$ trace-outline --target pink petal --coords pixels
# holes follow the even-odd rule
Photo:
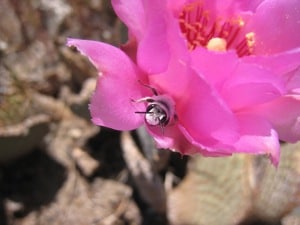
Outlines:
[[[177,1],[171,0],[167,0],[167,6],[169,11],[173,12],[173,14],[176,18],[182,10],[184,5],[188,2],[190,1],[186,0],[175,0]]]
[[[156,0],[150,1],[144,0],[145,13],[146,19],[147,17],[146,32],[144,33],[144,37],[139,44],[138,50],[137,59],[139,66],[143,68],[147,73],[152,74],[162,72],[167,69],[168,63],[170,56],[170,44],[172,44],[168,42],[168,35],[169,29],[167,25],[169,19],[171,21],[170,14],[166,8],[166,1]]]
[[[147,125],[146,127],[148,131],[154,139],[156,142],[158,148],[171,149],[173,149],[183,154],[187,153],[188,146],[184,137],[179,130],[177,125],[175,123],[174,125],[170,125],[165,127],[153,126]]]
[[[242,61],[255,64],[262,66],[270,71],[282,79],[285,83],[288,93],[299,93],[300,81],[300,48],[299,48],[286,52],[285,52],[268,56],[254,56],[244,57]]]
[[[240,63],[237,67],[233,74],[231,78],[227,80],[224,84],[222,88],[221,94],[225,100],[230,106],[234,111],[249,107],[253,105],[264,103],[276,98],[282,95],[285,91],[283,80],[269,71],[255,65]]]
[[[120,49],[127,54],[132,61],[136,64],[137,62],[136,58],[137,50],[137,41],[129,32],[128,36],[129,34],[129,40],[124,44],[120,46]]]
[[[255,33],[256,44],[254,54],[260,54],[267,55],[289,50],[299,47],[300,43],[300,7],[299,0],[265,0],[260,4],[247,29]]]
[[[237,137],[235,118],[231,111],[218,95],[199,74],[197,74],[183,62],[173,60],[171,61],[167,72],[155,75],[149,77],[150,81],[153,86],[158,87],[158,91],[162,93],[168,93],[176,103],[176,110],[179,122],[194,140],[199,143],[199,146],[213,147],[220,143],[224,146],[233,142]]]
[[[143,116],[135,113],[137,111],[141,111],[145,110],[143,104],[134,103],[133,101],[142,98],[141,85],[138,81],[144,79],[127,55],[117,48],[110,45],[99,42],[84,40],[68,39],[67,46],[75,46],[83,55],[87,56],[99,71],[99,78],[97,84],[96,90],[91,100],[90,109],[92,120],[95,124],[112,128],[118,130],[128,130],[135,129],[143,123]]]
[[[147,23],[147,31],[144,36],[143,40],[141,40],[138,47],[137,60],[139,66],[149,74],[155,74],[163,72],[168,68],[171,56],[172,56],[178,60],[186,61],[188,57],[188,51],[180,30],[178,25],[178,21],[174,20],[173,16],[170,11],[167,10],[165,1],[156,0],[154,1],[145,1],[146,17],[148,18]]]
[[[211,1],[205,1],[206,4],[210,5],[210,7],[215,13],[217,19],[218,16],[222,17],[226,17],[229,18],[233,16],[235,16],[240,13],[241,9],[241,4],[245,4],[246,4],[244,0],[244,3],[240,0],[213,0]]]
[[[277,134],[275,130],[271,126],[268,121],[258,116],[247,114],[237,114],[238,122],[239,120],[241,136],[234,146],[235,146],[235,152],[240,153],[240,152],[254,154],[269,154],[271,158],[272,163],[277,166],[279,161],[280,155],[280,146]]]
[[[112,0],[112,3],[114,10],[118,16],[125,24],[128,28],[131,34],[132,33],[137,39],[141,39],[145,31],[146,23],[145,12],[143,4],[143,2],[139,0]]]
[[[295,49],[293,49],[293,50],[281,53],[267,56],[263,56],[261,55],[257,56],[253,55],[248,57],[245,57],[242,59],[244,62],[258,64],[270,70],[275,74],[282,75],[286,73],[290,72],[300,66],[300,49],[299,47]]]
[[[219,17],[217,16],[224,17],[222,16],[228,17],[235,16],[239,14],[240,12],[245,11],[255,11],[255,10],[260,3],[265,0],[211,0],[209,1],[202,1],[202,3],[206,11],[207,9],[210,14],[210,16]],[[185,4],[186,5],[192,3],[190,2],[195,2],[197,1],[189,0],[168,0],[168,6],[170,10],[174,12],[174,14],[178,16],[178,15],[182,10]]]
[[[218,11],[218,15],[219,14],[223,12],[226,11],[227,15],[237,15],[242,11],[255,11],[258,5],[262,3],[265,0],[214,0],[212,1],[206,1],[209,2],[214,2],[216,9]],[[231,12],[230,13],[230,14],[227,13]]]
[[[239,8],[245,11],[256,11],[256,8],[264,1],[266,0],[238,0],[236,1],[239,6]]]
[[[286,85],[289,94],[296,94],[300,95],[300,67],[297,68],[297,69],[285,75]]]
[[[209,146],[207,143],[204,144],[195,139],[185,127],[179,124],[178,126],[180,130],[185,137],[188,142],[189,143],[194,146],[194,148],[198,149],[198,152],[202,154],[204,156],[210,156],[214,157],[223,156],[227,156],[232,155],[232,153],[233,149],[231,145],[229,145],[222,143],[218,142],[218,140],[217,140],[212,137],[208,140],[206,140],[210,142]]]
[[[220,97],[213,91],[209,87],[205,82],[193,81],[197,84],[190,84],[192,90],[188,91],[183,98],[182,102],[178,103],[177,112],[180,123],[187,131],[192,138],[202,146],[206,146],[208,148],[223,148],[229,145],[238,138],[237,127],[234,115],[232,113],[222,101]]]
[[[220,88],[223,84],[226,79],[231,76],[238,64],[239,59],[234,51],[229,51],[225,53],[221,53],[209,51],[204,48],[198,48],[190,53],[193,68],[199,73],[201,73],[210,84],[216,88]]]
[[[289,142],[295,142],[300,140],[300,95],[287,95],[289,96],[284,96],[275,100],[271,102],[257,107],[253,109],[253,112],[258,114],[264,117],[269,120],[272,125],[278,133],[281,140]]]
[[[175,54],[174,54],[169,63],[169,66],[167,71],[163,73],[157,74],[154,75],[149,77],[149,80],[150,84],[158,89],[159,93],[167,93],[172,97],[175,102],[183,97],[183,92],[185,95],[185,93],[189,88],[189,80],[188,69],[185,63],[178,60]]]
[[[158,148],[169,149],[176,151],[184,155],[200,154],[204,156],[216,157],[220,156],[224,156],[231,155],[231,153],[229,152],[218,152],[217,150],[213,151],[209,151],[205,150],[205,148],[200,147],[197,145],[193,145],[193,143],[185,137],[181,131],[184,129],[180,125],[172,124],[168,126],[163,128],[156,126],[146,126],[147,129],[150,134],[154,139],[156,143]]]

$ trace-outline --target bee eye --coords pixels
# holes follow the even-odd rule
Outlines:
[[[145,120],[149,125],[157,125],[164,126],[168,125],[170,118],[169,119],[169,114],[167,106],[160,102],[156,102],[149,104],[146,109]]]

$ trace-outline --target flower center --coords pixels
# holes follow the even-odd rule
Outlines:
[[[235,49],[239,57],[250,55],[252,54],[255,41],[255,34],[252,32],[242,35],[241,32],[245,24],[244,20],[241,18],[228,20],[218,19],[214,21],[209,17],[209,11],[205,10],[200,2],[194,2],[189,4],[185,5],[183,9],[179,15],[179,23],[181,31],[187,41],[187,46],[189,50],[193,50],[199,46],[205,47],[209,50],[214,51],[225,51],[229,49]]]

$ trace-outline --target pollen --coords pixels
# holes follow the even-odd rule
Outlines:
[[[245,36],[247,41],[247,45],[250,50],[253,51],[253,48],[255,44],[255,33],[253,32],[249,32],[251,33],[247,33]]]
[[[255,35],[253,32],[245,33],[243,30],[245,26],[245,22],[242,18],[238,17],[230,18],[217,18],[215,19],[210,16],[210,12],[204,9],[203,4],[197,1],[192,3],[191,3],[184,6],[178,18],[181,31],[187,43],[187,48],[192,51],[193,50],[200,46],[205,47],[209,50],[214,51],[222,52],[227,50],[232,49],[236,51],[239,57],[241,57],[252,54],[255,44]]]

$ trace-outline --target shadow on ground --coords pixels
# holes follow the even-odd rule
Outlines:
[[[63,184],[66,178],[66,169],[59,163],[42,151],[37,149],[30,154],[20,159],[9,165],[0,167],[2,175],[0,182],[0,218],[1,224],[7,224],[12,217],[19,218],[25,217],[29,213],[50,203],[54,198],[57,192]],[[5,211],[5,208],[12,208],[9,213]]]

